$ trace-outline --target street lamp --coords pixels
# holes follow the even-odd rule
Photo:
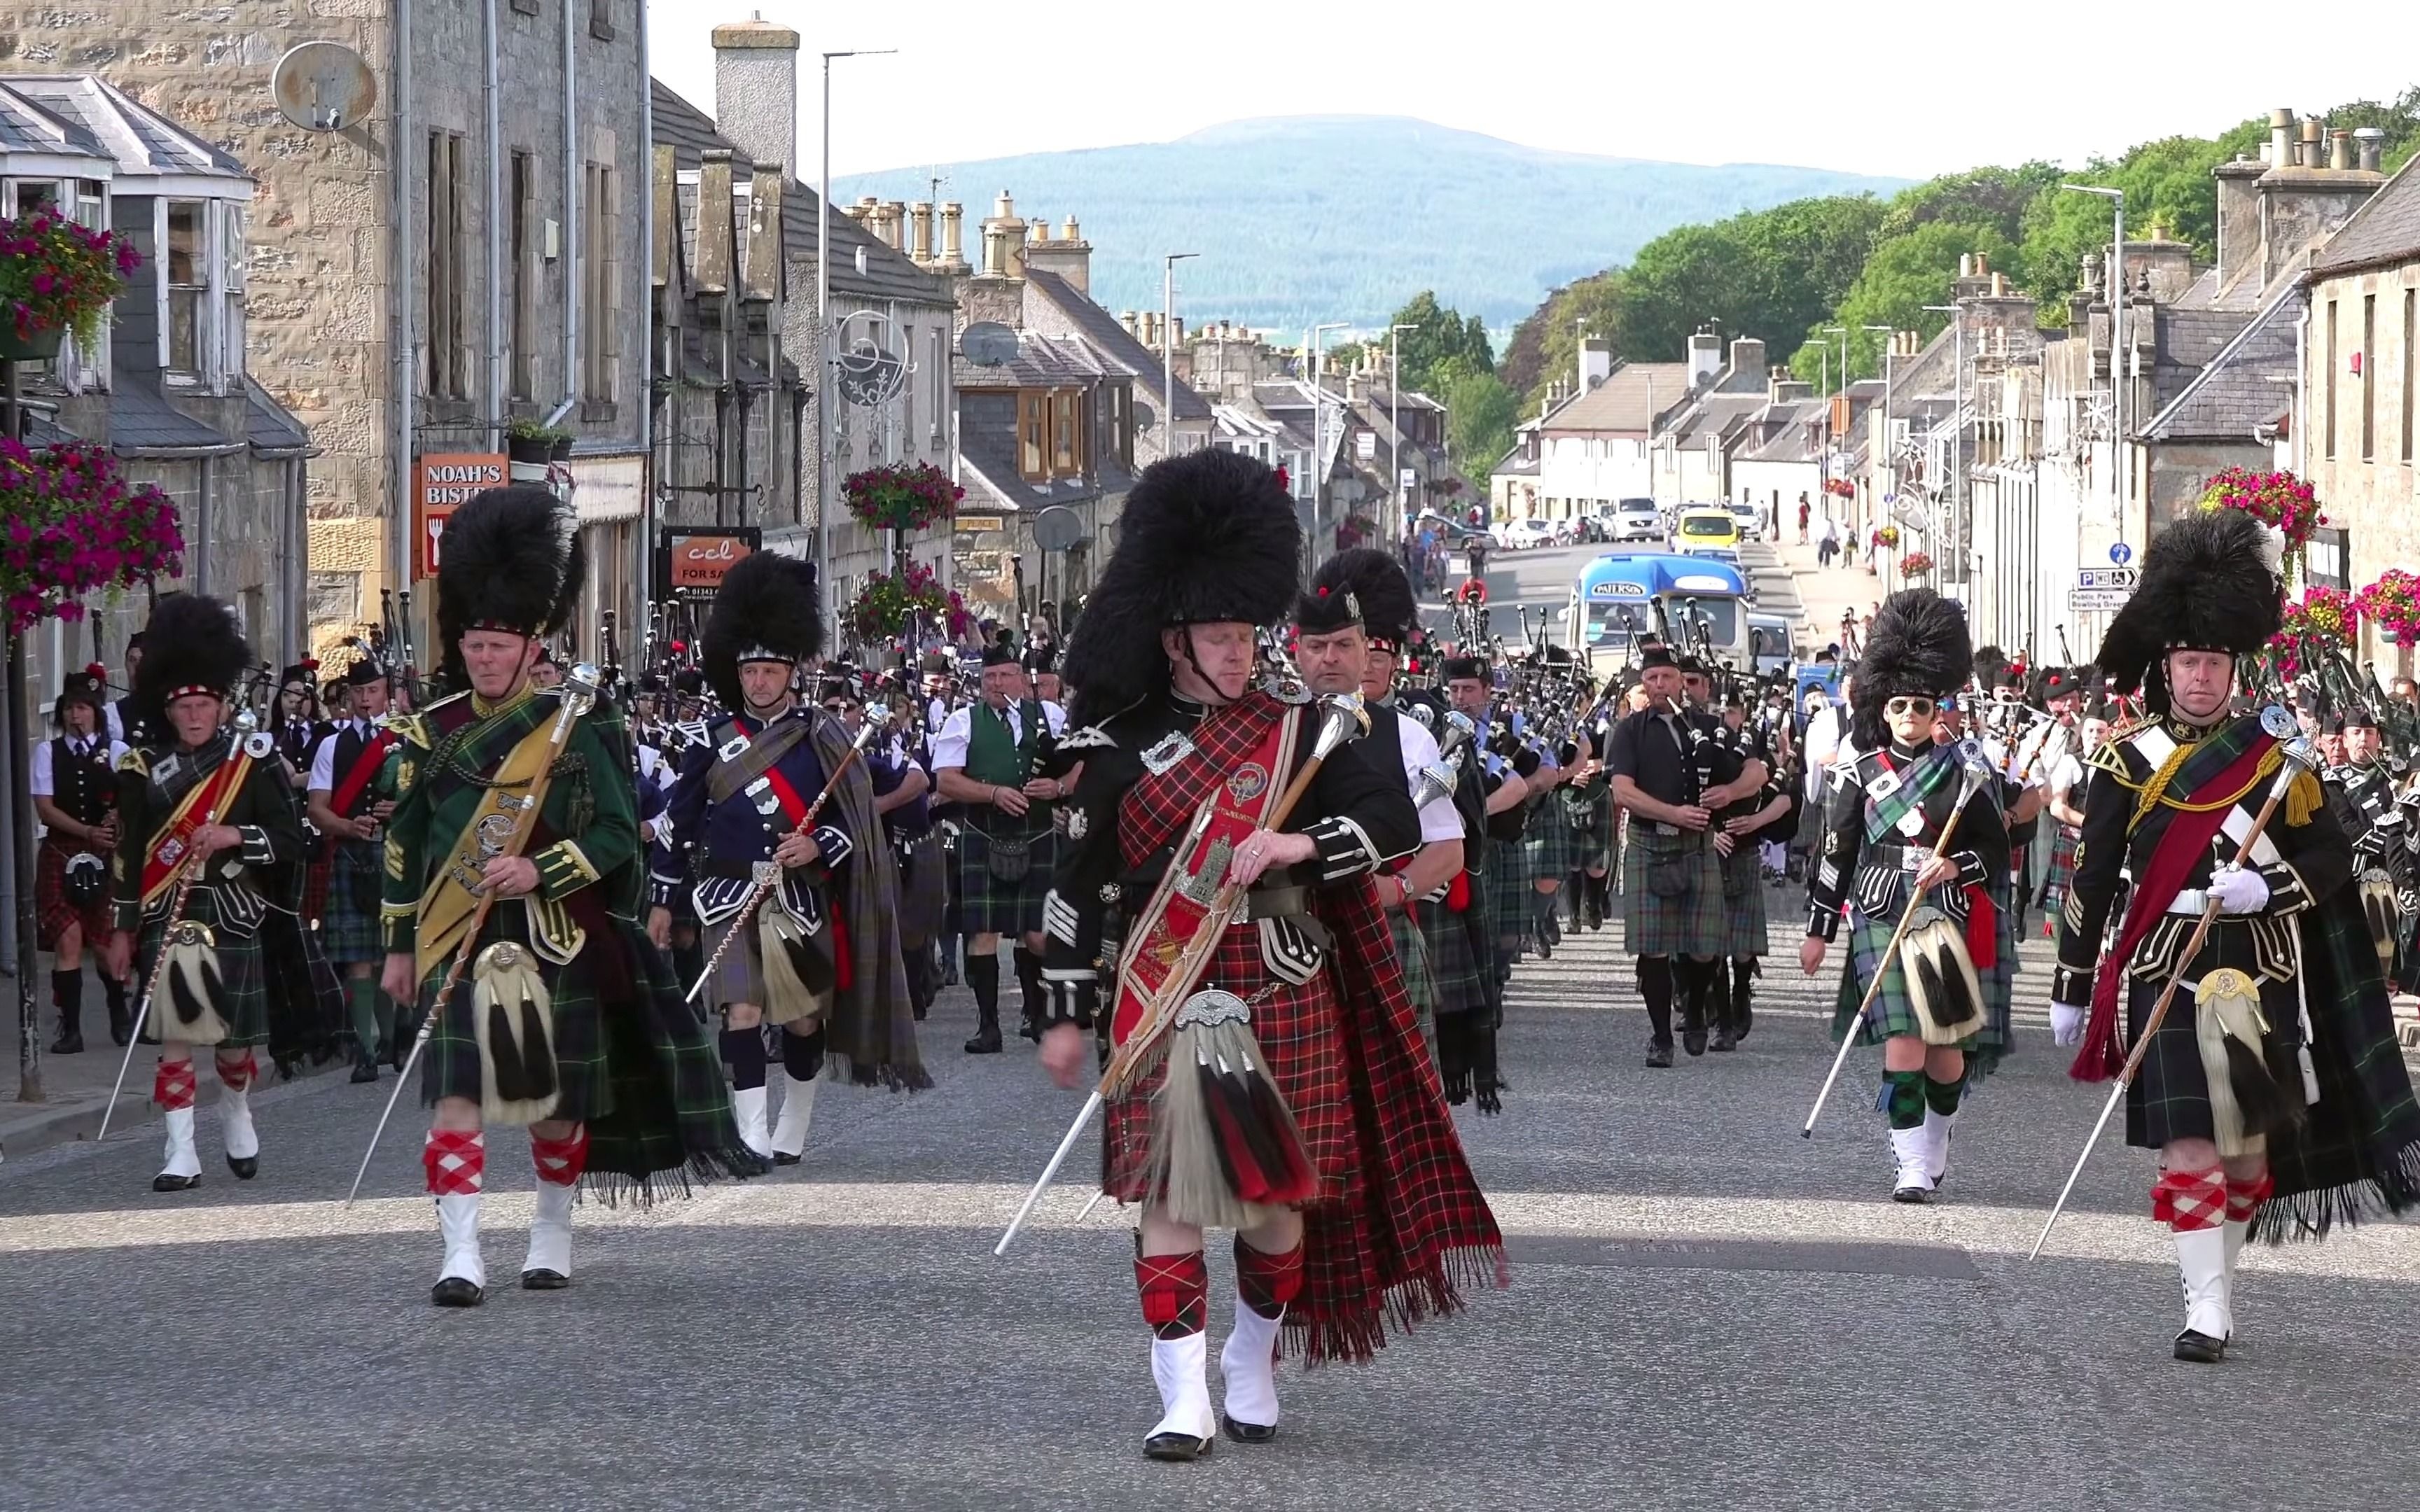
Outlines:
[[[1317,323],[1312,330],[1307,356],[1313,412],[1311,456],[1306,470],[1310,476],[1310,522],[1304,532],[1304,543],[1309,561],[1316,561],[1317,550],[1315,533],[1320,521],[1320,502],[1325,471],[1323,440],[1325,392],[1321,378],[1322,355],[1325,335],[1329,332],[1350,329],[1350,322]]]
[[[1408,498],[1403,484],[1404,469],[1402,465],[1403,433],[1400,419],[1401,378],[1400,370],[1400,332],[1420,329],[1419,323],[1396,323],[1389,327],[1390,365],[1389,384],[1391,441],[1390,457],[1395,475],[1395,491],[1398,508],[1394,523],[1396,535],[1401,536],[1408,518]]]
[[[1935,547],[1949,548],[1954,533],[1959,564],[1958,580],[1962,585],[1967,582],[1966,532],[1961,505],[1963,492],[1961,481],[1962,465],[1963,390],[1962,305],[1954,302],[1947,305],[1924,305],[1925,312],[1949,314],[1954,319],[1953,374],[1952,452],[1948,469],[1949,489],[1945,511],[1946,525],[1936,533]],[[1947,585],[1948,552],[1945,549],[1941,554],[1945,566],[1942,581]]]
[[[1173,268],[1177,261],[1199,257],[1198,253],[1171,253],[1164,255],[1163,319],[1161,331],[1163,352],[1163,408],[1162,416],[1163,455],[1174,455],[1176,449],[1173,426]]]
[[[1859,328],[1865,332],[1885,333],[1891,338],[1884,354],[1885,390],[1882,415],[1881,454],[1889,470],[1887,493],[1895,497],[1897,479],[1897,457],[1892,439],[1891,428],[1895,372],[1894,362],[1897,332],[1894,326],[1867,323]],[[1878,509],[1886,500],[1875,500]]]
[[[833,361],[833,334],[830,318],[830,118],[831,64],[835,58],[893,54],[897,49],[879,50],[831,51],[822,52],[821,130],[821,163],[817,210],[816,311],[818,345],[815,388],[818,494],[816,563],[819,592],[829,624],[837,616],[831,563],[832,434],[830,393]]]
[[[2125,243],[2124,191],[2111,187],[2061,183],[2061,191],[2095,195],[2113,201],[2113,249],[2104,282],[2108,292],[2111,316],[2110,340],[2112,472],[2117,506],[2118,537],[2125,538],[2127,518],[2127,489],[2123,455],[2125,392],[2123,327],[2126,295],[2123,250]]]

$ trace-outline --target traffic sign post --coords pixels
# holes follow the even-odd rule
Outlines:
[[[2133,553],[2133,548],[2122,541],[2112,543],[2108,549],[2108,557],[2113,565],[2124,567],[2130,563]]]
[[[2119,566],[2109,568],[2084,568],[2077,571],[2076,590],[2091,592],[2115,592],[2129,595],[2138,584],[2140,572],[2130,567]]]

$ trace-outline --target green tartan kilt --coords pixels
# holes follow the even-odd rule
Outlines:
[[[1967,1053],[1967,1080],[1971,1085],[1989,1073],[2011,1045],[2010,1016],[2013,963],[2016,951],[2012,916],[2004,909],[1997,914],[1997,962],[1991,970],[1978,970],[1984,1008],[1982,1026],[1958,1045]],[[1851,938],[1850,967],[1844,973],[1831,1036],[1838,1040],[1850,1014],[1854,1013],[1897,926],[1898,918],[1877,918],[1857,911]],[[1889,1037],[1920,1035],[1921,1029],[1900,964],[1894,961],[1869,1011],[1857,1026],[1857,1043],[1871,1046]]]
[[[183,918],[210,928],[222,989],[211,1004],[230,1030],[219,1046],[227,1049],[266,1045],[270,1039],[270,1016],[262,947],[257,933],[240,937],[220,923],[219,895],[214,887],[196,886],[187,895]],[[167,921],[164,909],[146,919],[139,942],[136,981],[149,982]],[[174,1010],[165,981],[153,996],[147,1039],[175,1038]]]
[[[1525,856],[1531,880],[1564,881],[1576,866],[1576,838],[1571,826],[1559,791],[1549,794],[1532,809],[1523,839]]]
[[[2196,1030],[2195,981],[2221,965],[2236,966],[2257,980],[2261,1011],[2270,1026],[2261,1045],[2265,1059],[2282,1086],[2300,1089],[2301,1075],[2298,1064],[2302,1010],[2296,983],[2258,978],[2247,930],[2221,923],[2184,979],[2129,1088],[2127,1098],[2127,1144],[2155,1149],[2180,1138],[2215,1139],[2215,1124]],[[2127,1047],[2133,1045],[2166,983],[2166,978],[2140,979],[2130,976],[2124,981]],[[2115,961],[2103,964],[2103,970],[2121,969]]]
[[[1428,951],[1417,921],[1406,910],[1390,910],[1388,914],[1397,961],[1401,969],[1406,992],[1420,1020],[1426,1022],[1433,1013],[1434,988],[1429,974]]]
[[[1531,929],[1536,905],[1525,842],[1488,840],[1485,876],[1486,898],[1496,935],[1499,940],[1525,937]]]
[[[1030,865],[1022,880],[1008,883],[993,875],[989,864],[992,844],[988,836],[970,825],[962,825],[958,843],[958,899],[960,932],[966,934],[1028,934],[1041,932],[1044,900],[1051,885],[1058,851],[1056,832],[1046,830],[1030,839]]]
[[[1734,959],[1764,955],[1770,951],[1770,933],[1766,894],[1758,845],[1743,839],[1730,856],[1722,858],[1721,867],[1725,895],[1727,942],[1724,953]]]
[[[613,1105],[597,993],[582,957],[566,965],[541,964],[541,973],[547,982],[560,1096],[551,1118],[586,1122],[609,1113]],[[428,1106],[448,1096],[480,1101],[485,1084],[472,1011],[472,969],[467,965],[457,990],[436,1020],[424,1053],[423,1100]],[[506,907],[491,912],[482,931],[480,949],[507,939],[528,946],[525,910]],[[451,962],[441,961],[422,984],[419,1007],[427,1011]]]
[[[1633,956],[1688,956],[1710,958],[1724,954],[1730,938],[1729,912],[1721,887],[1721,860],[1702,834],[1655,835],[1652,824],[1633,820],[1622,859],[1623,891],[1623,952]],[[1671,894],[1657,893],[1649,884],[1649,870],[1659,862],[1674,864],[1686,882],[1682,890]]]
[[[1447,1013],[1472,1011],[1489,1007],[1488,974],[1473,940],[1467,913],[1455,913],[1443,902],[1415,901],[1419,928],[1426,951],[1427,974],[1433,1011]]]
[[[338,840],[330,841],[329,886],[318,933],[322,951],[333,964],[365,962],[382,962],[385,954],[380,920],[380,898],[383,882],[383,842]]]

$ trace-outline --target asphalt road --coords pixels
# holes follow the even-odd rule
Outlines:
[[[574,1286],[557,1293],[500,1290],[478,1311],[437,1312],[425,1300],[440,1255],[411,1126],[391,1134],[356,1208],[340,1201],[384,1091],[325,1077],[261,1096],[262,1175],[241,1185],[225,1173],[204,1109],[205,1186],[154,1196],[157,1123],[0,1166],[0,1503],[10,1508],[2045,1508],[2412,1505],[2420,1458],[2408,1425],[2419,1391],[2420,1235],[2399,1226],[2248,1259],[2237,1350],[2215,1369],[2167,1358],[2181,1304],[2163,1233],[2147,1219],[2148,1158],[2105,1147],[2042,1261],[2022,1257],[2097,1108],[2027,1010],[2018,1053],[1962,1120],[1945,1202],[1892,1205],[1871,1055],[1858,1055],[1812,1142],[1797,1132],[1828,1056],[1817,1013],[1830,988],[1779,965],[1742,1052],[1643,1069],[1644,1018],[1610,928],[1519,969],[1505,1035],[1506,1112],[1461,1126],[1511,1242],[1512,1286],[1389,1347],[1371,1367],[1286,1368],[1282,1438],[1181,1468],[1143,1462],[1138,1440],[1156,1415],[1122,1217],[1107,1206],[1078,1227],[1082,1186],[1065,1182],[1006,1260],[989,1247],[1076,1106],[1023,1055],[966,1058],[969,998],[948,993],[923,1040],[939,1086],[911,1098],[827,1088],[803,1166],[641,1212],[582,1211]],[[522,1139],[493,1137],[486,1255],[492,1277],[518,1271],[531,1182]],[[1231,1289],[1214,1247],[1214,1335],[1223,1338]],[[2040,944],[2028,946],[2020,1000],[2048,979]],[[1790,944],[1796,904],[1776,893],[1776,944]]]

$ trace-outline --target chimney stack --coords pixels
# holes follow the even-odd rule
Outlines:
[[[1137,335],[1138,316],[1137,312],[1129,310],[1121,312],[1118,318],[1122,329],[1130,336]]]
[[[928,267],[934,259],[934,206],[929,202],[917,202],[909,208],[909,257],[920,267]]]
[[[1063,279],[1078,293],[1090,297],[1090,244],[1083,239],[1075,217],[1066,217],[1062,233],[1054,238],[1048,218],[1036,216],[1033,223],[1033,240],[1028,243],[1024,261],[1029,269],[1050,272]]]
[[[1023,277],[1028,224],[1017,216],[1011,193],[1003,189],[998,196],[993,214],[983,223],[985,262],[983,271],[986,276],[1015,278]]]
[[[1711,331],[1701,330],[1692,333],[1688,343],[1688,378],[1691,391],[1696,392],[1713,381],[1721,367],[1721,347],[1719,335]]]
[[[715,26],[709,35],[715,56],[714,108],[717,131],[758,167],[786,166],[796,162],[798,134],[797,66],[800,34],[785,26],[765,22],[759,12],[749,21]]]
[[[962,274],[971,270],[963,255],[962,235],[963,208],[961,202],[944,202],[939,210],[941,244],[939,255],[939,264],[943,271]]]
[[[2374,127],[2362,127],[2354,130],[2351,133],[2356,148],[2358,170],[2366,172],[2378,172],[2381,170],[2383,130]]]

